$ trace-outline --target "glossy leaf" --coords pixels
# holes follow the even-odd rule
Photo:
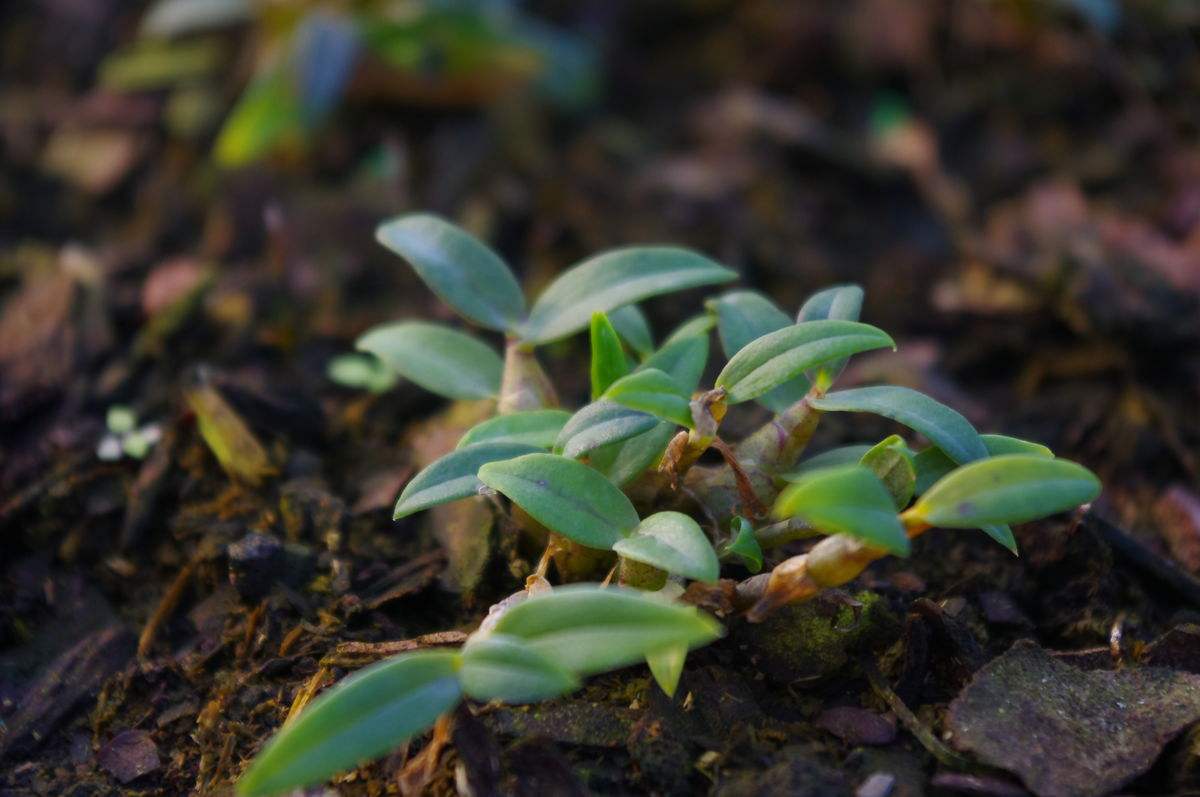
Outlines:
[[[637,513],[627,497],[599,472],[575,460],[553,454],[535,453],[504,461],[487,463],[479,471],[479,479],[488,486],[504,495],[544,526],[585,546],[607,550],[637,527],[639,521]]]
[[[886,438],[863,455],[860,462],[877,476],[892,496],[897,510],[905,508],[913,498],[916,476],[912,454],[903,440],[897,434]]]
[[[884,549],[894,554],[905,556],[909,553],[910,544],[904,529],[897,517],[893,500],[881,481],[868,469],[860,465],[848,465],[809,473],[783,491],[776,503],[773,513],[780,518],[799,516],[816,528],[831,534],[843,533]]]
[[[649,430],[626,440],[593,450],[588,457],[588,464],[603,474],[618,487],[623,486],[631,481],[660,459],[670,441],[676,433],[678,427],[671,422],[659,422]]]
[[[608,388],[603,398],[629,408],[650,413],[656,417],[689,428],[693,425],[688,395],[678,383],[665,372],[652,368],[637,371],[618,380]]]
[[[673,645],[649,653],[646,657],[646,661],[656,682],[666,695],[673,697],[677,689],[689,649],[686,645]]]
[[[736,556],[751,573],[758,573],[763,567],[763,552],[755,534],[754,526],[746,519],[740,516],[734,518],[732,526],[733,538],[723,547],[722,556]]]
[[[599,311],[592,315],[590,329],[590,355],[591,398],[594,400],[604,393],[612,383],[629,373],[630,367],[620,337],[607,316]]]
[[[976,429],[961,414],[926,395],[906,387],[894,386],[874,386],[835,392],[811,401],[812,406],[823,411],[869,412],[897,421],[922,434],[959,464],[987,457],[988,451]]]
[[[620,556],[655,567],[668,573],[699,581],[714,582],[719,576],[719,562],[710,542],[695,520],[679,512],[665,511],[654,514],[641,521],[632,535],[616,542],[612,547]]]
[[[853,464],[858,464],[863,456],[874,447],[870,444],[852,444],[831,449],[819,453],[803,461],[793,470],[781,476],[786,481],[795,481],[805,474],[818,470],[835,466]]]
[[[597,255],[569,269],[557,278],[536,301],[521,335],[528,342],[543,344],[571,335],[585,326],[594,311],[606,311],[656,295],[733,280],[736,273],[697,253],[670,246],[650,246],[619,249]]]
[[[530,598],[508,610],[495,625],[493,632],[521,637],[564,668],[583,677],[637,663],[653,653],[672,646],[695,648],[721,637],[722,628],[714,619],[692,607],[632,589],[586,585],[568,585]]]
[[[379,226],[375,235],[379,242],[409,262],[421,278],[440,299],[465,317],[485,327],[502,331],[515,330],[525,316],[525,301],[520,286],[506,264],[495,252],[461,228],[435,215],[418,213],[398,217]]]
[[[373,354],[395,372],[430,391],[451,399],[475,399],[492,397],[498,394],[503,363],[498,354],[488,345],[465,333],[435,324],[411,321],[387,324],[368,331],[356,343],[357,349]]]
[[[518,412],[494,417],[480,423],[469,429],[457,443],[456,448],[461,449],[481,443],[519,443],[543,449],[551,448],[564,425],[571,417],[569,411],[554,409],[546,409]]]
[[[403,489],[394,510],[393,519],[398,519],[437,505],[476,495],[482,484],[477,477],[478,468],[489,462],[504,460],[539,451],[537,447],[517,442],[484,442],[467,447],[457,449],[436,460],[413,477]]]
[[[590,404],[577,411],[561,430],[554,447],[566,457],[578,458],[596,449],[631,439],[656,427],[660,423],[653,415],[626,407],[611,401],[601,400]]]
[[[710,303],[717,316],[718,336],[727,359],[732,357],[745,346],[767,334],[792,325],[792,319],[764,296],[754,291],[741,290],[728,293]],[[758,402],[774,412],[781,412],[803,397],[811,384],[806,376],[800,375],[759,397]]]
[[[894,346],[892,339],[885,333],[874,327],[856,322],[837,320],[821,320],[792,325],[761,337],[744,347],[732,357],[716,380],[716,385],[728,391],[730,404],[734,404],[756,398],[789,381],[806,370],[830,361],[868,350]]]
[[[698,386],[707,364],[709,349],[708,336],[700,335],[679,339],[665,344],[645,360],[639,370],[654,368],[663,371],[672,377],[687,394],[694,392]]]
[[[282,728],[265,746],[236,787],[242,797],[273,795],[326,780],[333,775],[391,751],[412,736],[423,731],[462,699],[458,676],[459,654],[445,651],[418,651],[389,659],[357,672],[314,700],[296,719]]]
[[[608,312],[608,318],[622,339],[640,358],[644,358],[654,351],[653,335],[645,315],[636,304],[628,304]]]
[[[921,495],[934,483],[957,467],[956,463],[936,446],[932,446],[914,454],[914,465],[916,472],[915,495]],[[994,434],[980,434],[989,456],[1020,453],[1053,458],[1053,452],[1044,445],[1007,436]]]
[[[459,676],[464,693],[470,698],[481,701],[498,700],[507,703],[526,703],[549,699],[574,691],[581,685],[577,677],[518,637],[499,634],[491,634],[469,640],[462,652],[462,664]]]
[[[1100,492],[1100,481],[1087,469],[1073,462],[1025,454],[1009,454],[984,459],[958,468],[934,484],[906,514],[935,526],[947,528],[975,528],[982,525],[1022,523],[1074,508],[1095,498]]]

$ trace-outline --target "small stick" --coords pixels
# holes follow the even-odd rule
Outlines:
[[[931,729],[924,725],[891,688],[871,662],[865,660],[861,665],[873,690],[877,696],[884,700],[902,724],[932,756],[944,765],[955,769],[972,771],[979,769],[971,760],[954,751],[937,738]]]
[[[766,515],[766,510],[755,492],[747,474],[740,464],[732,449],[720,437],[714,437],[711,444],[723,457],[735,476],[740,496],[748,514],[755,518],[760,518]]]
[[[285,726],[292,722],[305,706],[309,703],[325,680],[330,676],[331,672],[329,667],[322,665],[303,687],[298,691],[293,701],[283,724]]]
[[[192,560],[183,566],[171,584],[148,621],[139,638],[137,653],[138,658],[145,658],[148,654],[155,641],[161,627],[174,611],[181,600],[196,567],[196,561]]]

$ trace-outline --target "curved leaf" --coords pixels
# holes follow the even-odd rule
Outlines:
[[[639,357],[644,358],[654,351],[653,335],[645,315],[636,304],[628,304],[608,312],[608,318],[622,339]]]
[[[648,246],[619,249],[596,255],[569,269],[559,276],[536,301],[522,330],[523,339],[534,344],[544,344],[570,335],[584,327],[594,311],[606,311],[656,295],[736,279],[736,273],[697,253],[681,248],[665,246]]]
[[[894,346],[892,339],[884,332],[870,325],[843,320],[819,320],[792,325],[754,340],[732,357],[716,380],[716,385],[727,390],[729,403],[734,404],[756,398],[786,382],[806,370],[818,365],[868,350]]]
[[[347,353],[332,358],[327,365],[326,374],[331,381],[348,388],[363,389],[373,393],[384,393],[396,386],[399,377],[395,372],[375,356],[364,353]]]
[[[620,556],[655,567],[668,573],[699,581],[714,582],[719,576],[719,562],[710,542],[695,520],[680,512],[664,511],[652,515],[641,521],[632,535],[616,542],[612,547]]]
[[[908,537],[896,514],[892,497],[874,473],[860,465],[849,465],[813,472],[786,488],[777,500],[773,512],[779,518],[798,516],[817,528],[828,533],[843,533],[902,556],[908,555],[910,548]]]
[[[654,428],[660,422],[653,415],[625,407],[611,401],[601,400],[590,404],[577,411],[560,431],[555,446],[564,456],[575,459],[598,448],[634,438]]]
[[[603,396],[605,400],[612,401],[632,409],[650,413],[658,418],[691,428],[693,421],[688,396],[676,381],[664,372],[653,368],[639,370],[618,380],[610,386]]]
[[[374,355],[393,371],[430,391],[452,399],[475,399],[492,397],[498,394],[503,363],[500,357],[490,346],[463,332],[431,323],[410,321],[389,324],[374,328],[358,339],[356,348]]]
[[[716,326],[717,320],[712,313],[704,313],[689,319],[678,326],[675,330],[670,333],[663,343],[663,347],[687,338],[705,336]]]
[[[677,427],[674,423],[662,421],[649,430],[626,440],[595,449],[588,455],[588,464],[600,472],[620,488],[631,481],[660,459],[670,441],[676,433]]]
[[[859,463],[871,470],[880,480],[893,498],[897,510],[904,508],[913,498],[916,475],[912,454],[903,440],[897,434],[886,438],[863,455]]]
[[[530,598],[508,610],[494,626],[494,632],[521,637],[568,671],[585,676],[633,664],[666,647],[682,646],[692,649],[721,637],[722,627],[712,618],[691,607],[635,590],[618,587],[601,588],[594,585],[568,585]]]
[[[629,373],[630,367],[622,344],[617,332],[605,314],[598,311],[592,315],[590,329],[590,362],[591,396],[594,401],[614,382]]]
[[[811,405],[822,411],[870,412],[899,422],[921,433],[959,464],[987,457],[988,451],[976,429],[961,414],[926,395],[906,387],[894,386],[874,386],[836,392],[810,400]]]
[[[568,411],[555,409],[544,409],[519,412],[493,417],[470,428],[457,443],[456,448],[461,449],[482,443],[519,443],[543,449],[551,448],[563,426],[571,417]]]
[[[906,514],[934,526],[949,528],[975,528],[984,525],[1022,523],[1074,508],[1095,499],[1101,488],[1098,478],[1084,467],[1069,461],[1024,454],[1009,454],[988,458],[960,467],[933,485]]]
[[[873,444],[852,444],[823,451],[803,461],[793,470],[782,475],[782,479],[791,482],[795,481],[807,473],[835,466],[860,463],[862,456],[873,448]]]
[[[268,742],[237,785],[237,793],[243,797],[277,794],[325,780],[338,772],[391,751],[412,736],[431,726],[439,716],[453,708],[462,697],[457,673],[460,659],[458,653],[445,651],[418,651],[389,659],[357,672],[317,698]]]
[[[438,459],[415,475],[402,490],[394,510],[393,519],[398,519],[437,505],[476,495],[482,485],[476,475],[481,466],[489,462],[504,460],[539,451],[538,447],[516,442],[485,442],[455,450]]]
[[[506,264],[495,252],[461,228],[435,215],[419,213],[399,217],[378,226],[375,237],[380,243],[408,261],[421,278],[440,299],[465,317],[485,327],[501,331],[514,331],[524,318],[525,302],[520,286]]]
[[[792,325],[792,320],[770,300],[757,292],[746,290],[738,290],[726,294],[709,303],[717,316],[718,336],[727,359],[732,357],[745,346],[767,334]],[[800,375],[759,397],[758,402],[774,412],[781,412],[803,397],[811,386],[807,376]]]
[[[810,296],[799,309],[796,319],[798,323],[816,320],[833,319],[856,321],[860,316],[864,293],[860,286],[851,284],[830,287],[817,292]]]
[[[459,676],[463,691],[467,696],[480,701],[497,700],[507,703],[527,703],[549,699],[574,691],[581,685],[577,677],[518,637],[499,634],[492,634],[471,639],[462,651],[462,664]]]
[[[662,348],[650,355],[637,370],[654,368],[663,371],[673,378],[688,395],[697,389],[707,363],[709,351],[709,341],[707,335],[697,335],[665,343]]]
[[[739,516],[734,518],[731,529],[734,537],[722,547],[721,557],[736,556],[751,573],[758,573],[763,567],[763,552],[756,536],[754,527],[747,519]]]
[[[915,495],[921,495],[934,483],[957,467],[956,463],[936,446],[932,446],[914,454],[914,465],[916,472]],[[1020,453],[1053,458],[1053,452],[1046,446],[1033,442],[998,434],[980,434],[989,456]]]
[[[535,453],[513,459],[485,464],[477,474],[483,483],[504,495],[544,526],[585,546],[606,549],[634,530],[639,522],[637,513],[627,497],[599,472],[575,460],[553,454]]]

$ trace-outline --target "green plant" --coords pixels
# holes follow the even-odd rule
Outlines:
[[[673,694],[689,649],[717,636],[710,620],[665,599],[680,594],[686,581],[716,582],[724,561],[757,573],[735,585],[737,604],[753,622],[784,603],[806,599],[850,581],[883,555],[908,556],[911,539],[932,528],[979,528],[1015,553],[1016,543],[1008,526],[1074,508],[1099,494],[1097,477],[1038,444],[999,435],[981,435],[961,414],[912,389],[885,385],[830,392],[830,386],[853,354],[895,347],[888,334],[858,320],[864,295],[856,285],[821,290],[802,305],[794,321],[761,294],[738,290],[719,296],[657,346],[638,302],[656,295],[731,281],[735,273],[694,252],[672,247],[633,247],[599,254],[563,272],[530,306],[505,261],[478,240],[439,217],[415,213],[380,226],[379,241],[406,259],[441,300],[475,325],[505,335],[505,353],[466,331],[424,322],[398,322],[368,331],[356,347],[376,359],[368,373],[407,379],[450,399],[494,399],[496,414],[467,431],[455,449],[420,472],[403,489],[393,514],[397,519],[448,502],[487,496],[520,534],[544,546],[526,591],[546,590],[552,564],[560,582],[616,579],[622,588],[560,587],[500,614],[495,625],[459,654],[429,653],[378,666],[372,672],[403,671],[411,689],[430,689],[433,696],[390,736],[363,741],[342,727],[375,703],[342,686],[281,733],[249,771],[242,792],[257,795],[282,786],[261,771],[282,772],[285,753],[348,738],[337,767],[370,757],[428,724],[465,694],[478,699],[543,699],[567,691],[588,673],[645,660],[662,689]],[[799,460],[825,412],[870,412],[893,419],[932,444],[916,451],[899,435]],[[590,402],[573,412],[560,409],[556,392],[537,360],[536,349],[586,330],[590,331]],[[719,427],[732,406],[756,401],[775,415],[735,446],[722,439]],[[664,618],[652,631],[606,628],[589,648],[595,626],[626,618],[597,609],[611,599]],[[486,657],[527,687],[523,692],[501,678],[487,688],[473,688],[473,656]],[[714,327],[728,359],[709,389],[700,389]],[[770,550],[800,538],[825,538],[761,574]],[[513,629],[558,629],[530,648],[495,635],[523,637]],[[299,770],[312,779],[332,771],[334,758]],[[721,465],[698,462],[711,447],[721,455]],[[661,591],[646,598],[626,588]]]

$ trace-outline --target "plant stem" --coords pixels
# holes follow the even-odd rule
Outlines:
[[[519,340],[512,339],[507,341],[497,411],[500,416],[525,411],[556,407],[559,402],[553,385],[538,361],[532,346]]]

